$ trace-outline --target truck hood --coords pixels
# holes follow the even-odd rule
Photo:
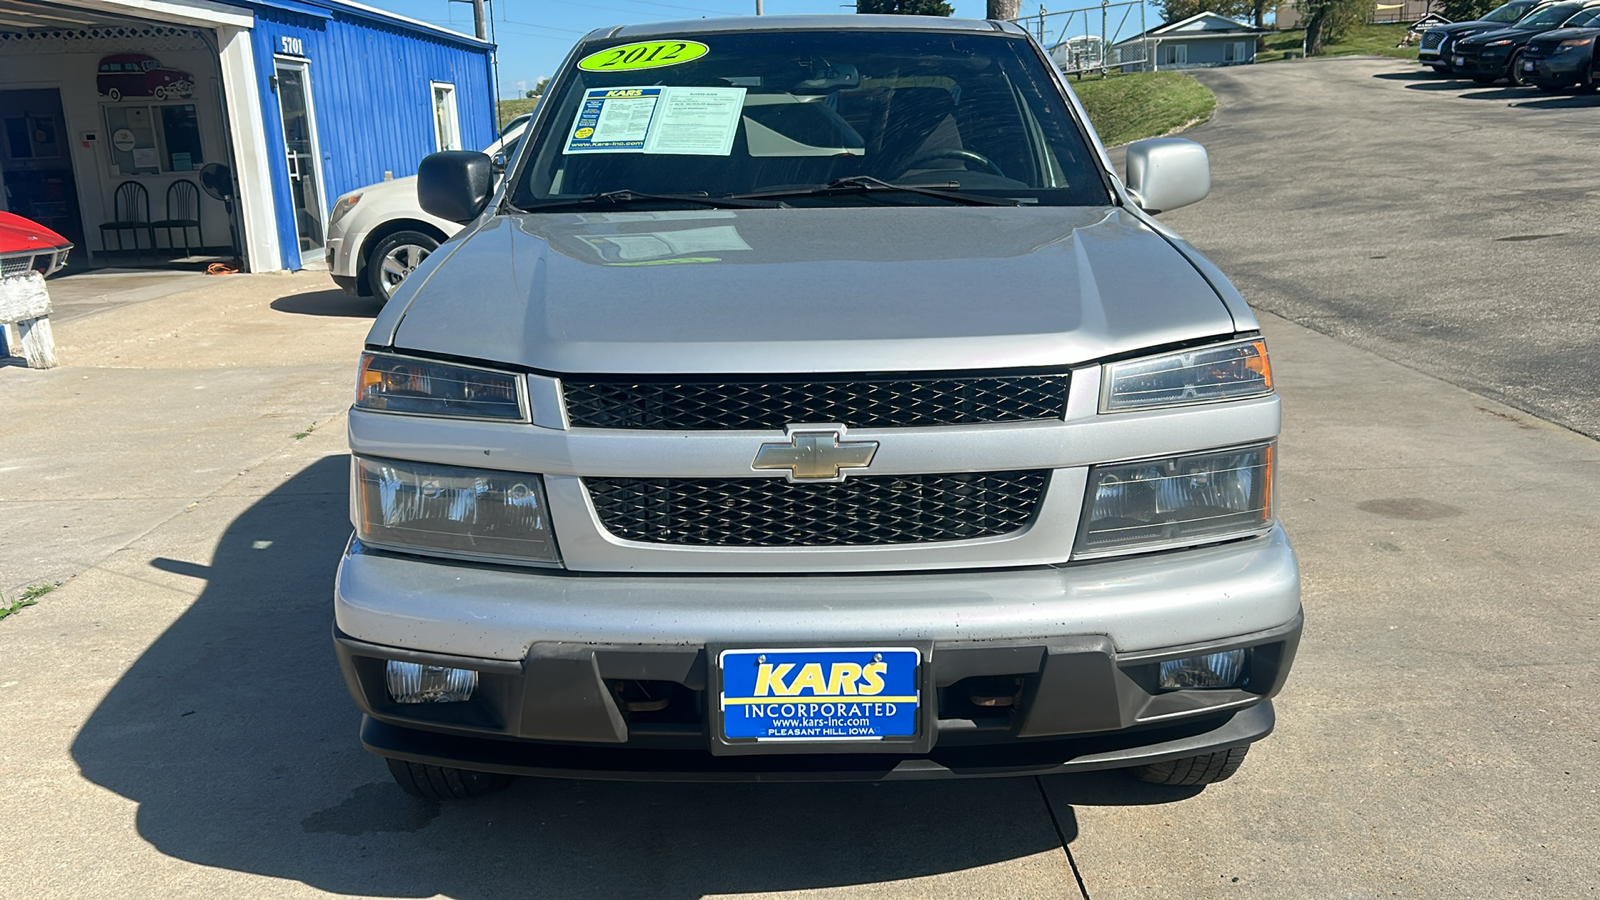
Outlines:
[[[430,258],[375,321],[369,344],[509,364],[550,372],[598,374],[888,372],[1070,365],[1153,346],[1234,333],[1234,322],[1215,290],[1189,260],[1143,222],[1118,208],[876,207],[871,208],[713,210],[500,216]]]

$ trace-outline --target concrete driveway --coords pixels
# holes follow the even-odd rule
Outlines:
[[[1279,503],[1304,564],[1307,629],[1298,666],[1279,705],[1279,727],[1231,781],[1201,791],[1158,789],[1109,775],[924,784],[804,786],[627,785],[529,780],[482,802],[430,806],[408,799],[355,743],[356,722],[329,648],[331,572],[348,531],[343,420],[355,355],[373,310],[330,291],[322,275],[240,277],[72,321],[62,331],[64,367],[50,371],[0,369],[8,415],[0,434],[0,587],[62,579],[64,585],[0,625],[0,788],[8,850],[0,856],[0,896],[11,897],[865,897],[1580,897],[1600,894],[1599,778],[1600,660],[1599,443],[1419,371],[1413,354],[1380,355],[1283,318],[1263,316],[1286,409]],[[1227,223],[1276,216],[1278,232],[1335,220],[1308,200],[1271,202],[1235,190],[1258,166],[1251,113],[1223,88],[1220,118],[1201,135],[1212,146],[1220,191],[1199,208],[1169,217],[1203,249],[1231,259],[1251,297],[1277,304]],[[1397,63],[1360,60],[1222,73],[1242,84],[1323,97],[1322,82],[1394,92],[1425,112],[1456,103],[1464,129],[1512,129],[1456,97],[1409,91]],[[1350,242],[1306,238],[1287,270],[1333,266]],[[1400,281],[1364,295],[1358,278],[1342,292],[1346,311],[1387,310]],[[1327,143],[1320,132],[1280,134],[1311,157]]]

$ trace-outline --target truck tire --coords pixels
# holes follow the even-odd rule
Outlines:
[[[1248,752],[1248,745],[1203,755],[1140,766],[1131,770],[1134,776],[1143,781],[1156,784],[1174,786],[1199,786],[1212,784],[1223,781],[1235,774],[1243,762]]]
[[[512,777],[507,775],[448,768],[387,758],[386,762],[393,778],[405,792],[413,796],[432,801],[460,800],[483,796],[503,789],[511,783]]]

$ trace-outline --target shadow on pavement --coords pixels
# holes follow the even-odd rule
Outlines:
[[[1564,109],[1587,108],[1600,106],[1600,96],[1591,95],[1547,95],[1520,102],[1514,102],[1509,105],[1520,108],[1543,109]]]
[[[337,288],[316,292],[292,294],[270,302],[270,308],[280,312],[303,315],[354,318],[374,318],[382,308],[382,304],[372,297],[352,297]]]
[[[1473,85],[1474,90],[1459,95],[1464,99],[1494,101],[1506,101],[1531,100],[1544,95],[1532,88],[1510,86],[1494,87]]]
[[[1404,89],[1416,91],[1441,92],[1459,92],[1473,90],[1479,87],[1469,81],[1461,80],[1428,80],[1406,84]]]
[[[1450,80],[1452,76],[1444,76],[1432,72],[1410,71],[1397,73],[1389,72],[1375,74],[1371,77],[1382,80],[1426,82],[1438,82],[1442,80],[1446,81]]]
[[[241,514],[221,536],[211,564],[157,558],[152,566],[208,580],[202,594],[112,688],[73,742],[72,754],[87,779],[136,802],[138,835],[165,854],[198,864],[288,879],[338,893],[397,897],[644,896],[682,897],[876,883],[961,870],[1048,852],[1078,833],[1071,808],[1059,808],[1054,825],[1037,781],[1027,778],[871,785],[761,785],[636,784],[524,779],[504,793],[479,801],[439,805],[412,800],[391,782],[384,765],[357,745],[357,718],[334,661],[330,638],[332,575],[349,530],[346,508],[347,456],[317,461]],[[1124,804],[1181,799],[1169,790],[1144,793],[1119,776],[1054,779],[1075,802]]]

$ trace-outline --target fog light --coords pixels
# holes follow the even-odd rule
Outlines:
[[[1235,687],[1242,683],[1246,651],[1243,648],[1204,655],[1160,662],[1159,687],[1168,690],[1203,688],[1222,688]]]
[[[476,671],[392,660],[386,664],[386,682],[389,695],[396,702],[404,704],[465,701],[470,698],[477,684]]]

